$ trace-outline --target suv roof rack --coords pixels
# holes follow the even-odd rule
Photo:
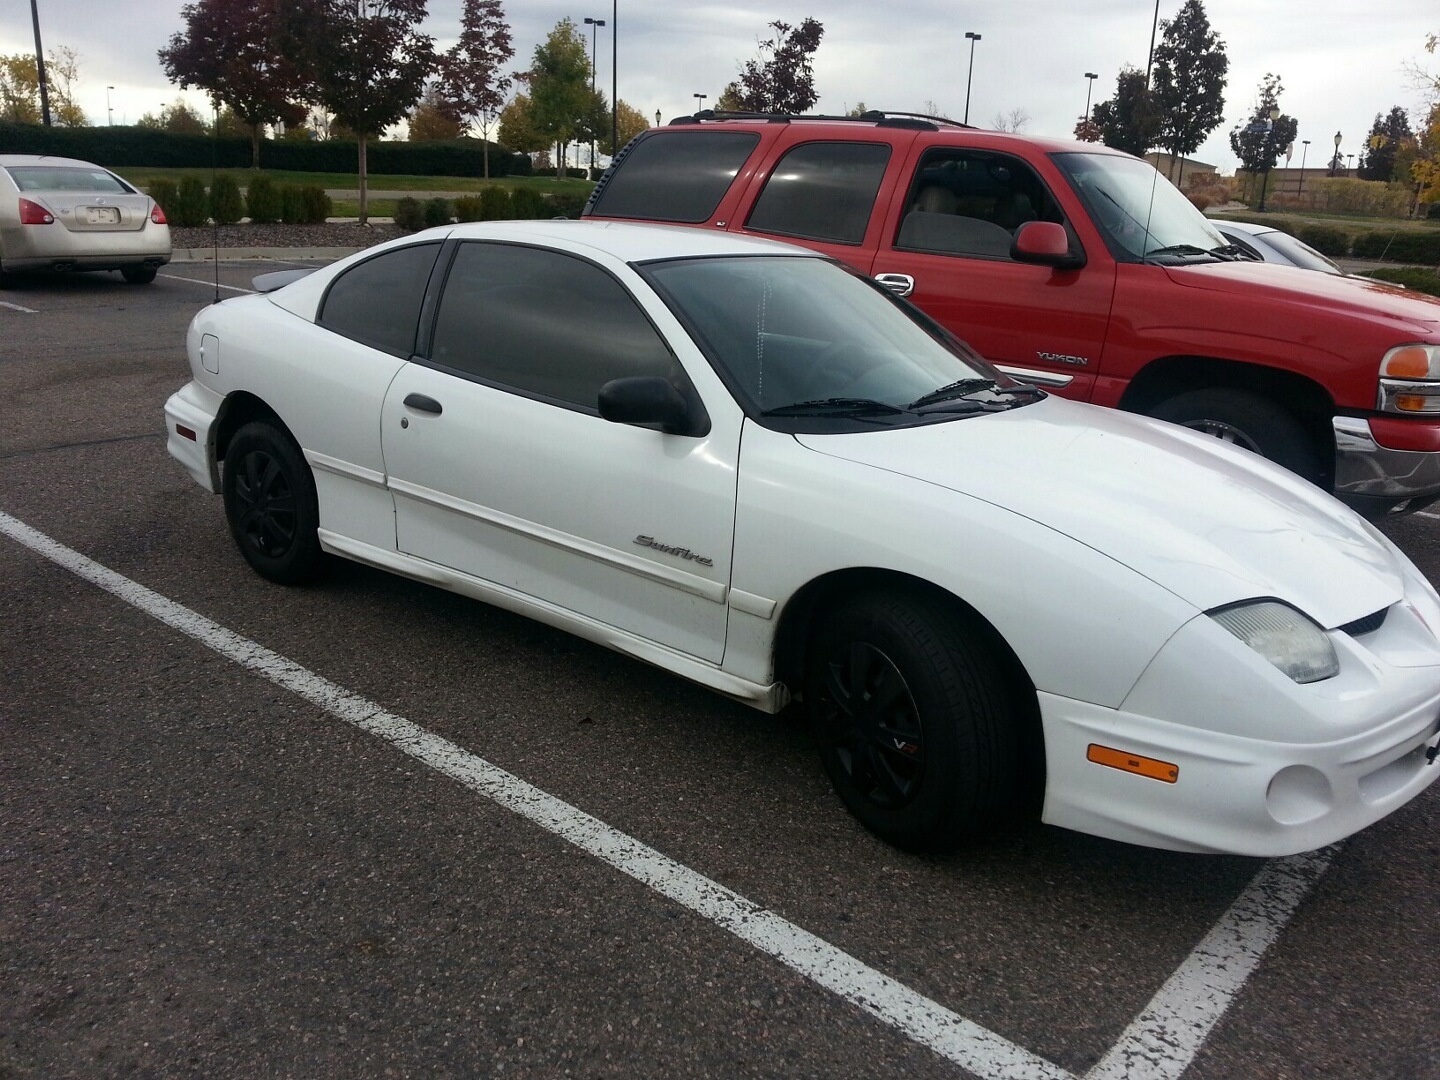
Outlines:
[[[770,123],[787,124],[796,120],[840,122],[865,122],[885,127],[912,128],[923,130],[938,130],[941,125],[962,128],[970,126],[948,118],[919,113],[888,110],[870,110],[860,115],[831,115],[712,110],[708,109],[689,115],[676,117],[669,121],[669,125],[688,125],[714,120],[760,120]]]

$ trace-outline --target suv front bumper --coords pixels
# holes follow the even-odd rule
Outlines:
[[[1367,418],[1336,416],[1333,420],[1336,450],[1334,492],[1337,497],[1370,518],[1417,510],[1440,498],[1440,452],[1390,449],[1378,443]]]

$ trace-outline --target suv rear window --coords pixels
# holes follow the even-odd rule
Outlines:
[[[864,142],[814,142],[800,145],[787,152],[773,170],[745,226],[755,231],[856,245],[862,242],[890,156],[889,144]]]
[[[623,169],[613,169],[594,199],[588,212],[597,216],[695,224],[710,219],[737,174],[759,142],[759,134],[752,132],[675,133],[638,140],[624,155]]]

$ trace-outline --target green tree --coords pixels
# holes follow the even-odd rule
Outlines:
[[[1193,153],[1223,121],[1224,91],[1227,82],[1228,62],[1224,43],[1211,28],[1201,0],[1186,0],[1174,19],[1162,21],[1162,41],[1155,51],[1151,94],[1160,119],[1156,145],[1168,151],[1174,160]],[[1183,182],[1183,161],[1181,171],[1177,184]]]
[[[1145,73],[1135,68],[1127,67],[1118,75],[1114,97],[1095,104],[1091,114],[1091,122],[1098,131],[1104,145],[1142,157],[1156,142],[1160,126],[1160,118],[1146,86]]]
[[[548,144],[548,137],[534,126],[532,102],[527,95],[517,92],[509,103],[500,112],[498,124],[498,139],[502,145],[518,152],[532,154],[544,150]]]
[[[475,123],[483,141],[484,178],[489,179],[489,145],[490,131],[503,107],[513,79],[500,71],[514,56],[510,27],[506,21],[501,0],[465,0],[459,41],[445,55],[441,63],[441,90],[459,117]]]
[[[536,47],[528,75],[532,125],[556,150],[557,176],[564,176],[567,146],[586,128],[586,117],[593,108],[595,95],[591,88],[592,72],[585,40],[568,16],[559,22],[541,45]]]
[[[812,108],[818,99],[814,86],[813,59],[824,33],[823,24],[808,16],[796,28],[780,20],[767,24],[776,33],[773,38],[760,42],[757,57],[746,61],[736,81],[728,84],[721,96],[722,104],[729,97],[739,106],[738,111],[797,114]]]
[[[1243,169],[1252,174],[1265,172],[1272,168],[1286,148],[1293,143],[1298,129],[1298,120],[1279,111],[1278,101],[1283,91],[1280,76],[1267,72],[1258,89],[1258,99],[1247,122],[1231,131],[1230,143]]]
[[[620,147],[627,145],[630,141],[650,126],[650,120],[636,108],[621,100],[618,106],[617,122],[618,130],[618,143]]]
[[[1399,106],[1394,106],[1386,116],[1377,114],[1365,144],[1358,173],[1361,179],[1389,182],[1397,177],[1397,155],[1403,146],[1415,139],[1406,111]]]
[[[182,89],[199,88],[222,104],[247,127],[251,143],[253,169],[259,169],[261,136],[264,125],[301,123],[306,112],[298,103],[306,84],[296,64],[282,53],[278,45],[279,15],[277,0],[199,0],[180,9],[185,22],[185,31],[175,33],[157,55],[168,78]]]

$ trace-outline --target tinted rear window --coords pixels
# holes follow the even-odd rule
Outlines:
[[[599,216],[685,223],[705,222],[715,211],[728,188],[760,140],[755,132],[709,132],[678,132],[641,139],[628,151],[606,182],[590,212]]]
[[[114,193],[132,193],[133,189],[105,170],[65,166],[9,166],[7,170],[20,191],[66,191]]]
[[[390,249],[348,269],[331,284],[325,297],[318,322],[324,327],[353,340],[406,359],[414,352],[420,308],[440,246],[438,242]]]
[[[775,167],[746,224],[752,230],[817,240],[861,244],[890,155],[890,147],[883,143],[816,142],[801,145],[789,151]]]

